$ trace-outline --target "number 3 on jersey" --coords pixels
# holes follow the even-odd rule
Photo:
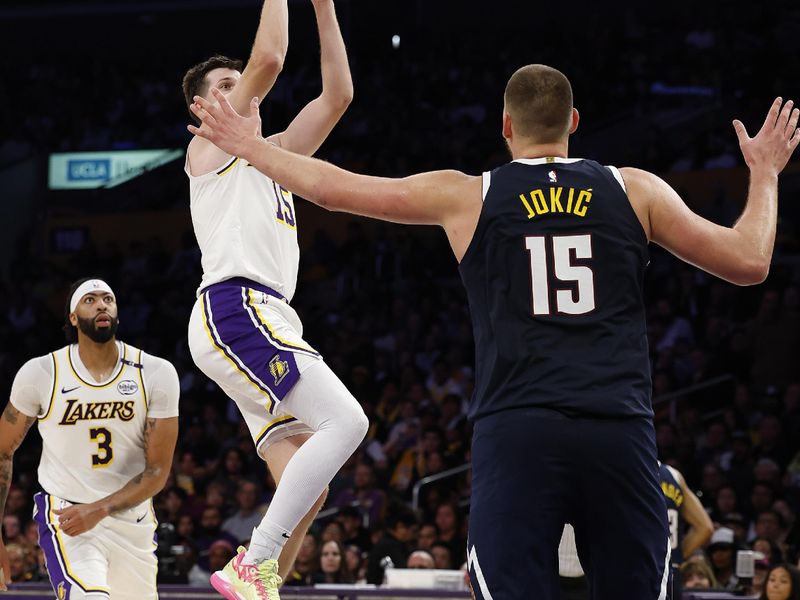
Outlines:
[[[89,433],[91,441],[98,443],[98,454],[92,455],[92,468],[100,468],[108,466],[113,460],[113,453],[111,432],[105,428],[92,428]]]
[[[589,265],[573,265],[573,255],[576,260],[592,259],[591,234],[576,235],[530,236],[525,237],[525,244],[530,256],[532,304],[533,316],[551,315],[551,288],[555,289],[555,312],[570,315],[579,315],[588,313],[595,309],[594,275]],[[563,288],[558,288],[558,282],[577,284],[577,291],[574,285]]]

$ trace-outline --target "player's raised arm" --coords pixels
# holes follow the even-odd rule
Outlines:
[[[185,75],[183,81],[183,90],[188,103],[195,94],[208,97],[211,89],[217,89],[226,94],[231,104],[241,111],[246,110],[253,95],[263,99],[270,90],[282,69],[288,46],[288,17],[287,0],[264,0],[258,28],[250,56],[244,69],[240,74],[241,62],[222,56],[215,56],[191,68]],[[224,152],[201,138],[195,138],[189,143],[187,166],[192,175],[199,176],[215,170],[229,159]]]
[[[744,158],[750,170],[750,183],[746,206],[737,223],[731,228],[720,226],[693,213],[674,190],[660,178],[648,172],[629,168],[621,169],[629,196],[634,203],[646,205],[650,239],[684,260],[723,279],[739,285],[751,285],[763,282],[769,271],[776,233],[778,176],[800,141],[800,130],[796,130],[799,112],[790,100],[784,104],[779,97],[773,104],[761,129],[754,138],[749,137],[742,123],[737,120],[734,124]]]
[[[353,85],[345,45],[337,20],[333,0],[312,0],[316,15],[320,39],[322,86],[322,93],[302,109],[285,131],[268,138],[287,150],[307,155],[313,155],[330,133],[353,99]],[[245,110],[239,110],[234,103],[234,107],[241,114],[246,114]]]
[[[36,419],[26,415],[15,408],[9,401],[0,418],[0,522],[4,515],[5,506],[12,479],[12,473],[13,457],[16,450],[22,442],[30,427]],[[0,592],[7,589],[6,583],[10,581],[10,567],[8,555],[2,537],[0,539]]]
[[[256,96],[263,99],[271,89],[282,69],[288,47],[288,15],[287,0],[265,0],[263,5],[258,27],[250,56],[240,78],[228,97],[232,105],[242,112],[246,110],[252,97]]]
[[[230,154],[241,157],[284,187],[329,210],[347,212],[393,222],[419,224],[438,224],[445,228],[456,256],[460,258],[470,239],[481,208],[481,179],[456,171],[438,171],[397,179],[359,175],[319,160],[289,152],[257,136],[260,125],[257,99],[252,99],[248,118],[237,114],[221,93],[214,91],[215,104],[197,96],[191,110],[204,124],[200,127],[189,126],[190,132],[207,139]]]

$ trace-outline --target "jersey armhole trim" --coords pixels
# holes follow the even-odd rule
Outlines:
[[[614,166],[609,165],[605,167],[612,173],[612,174],[616,180],[620,185],[623,191],[627,194],[626,186],[623,178],[618,168]]]
[[[54,404],[55,398],[58,382],[58,374],[57,361],[55,356],[55,352],[51,352],[50,356],[53,366],[53,380],[49,403],[46,413],[38,419],[42,421],[48,418],[52,410]]]
[[[485,202],[491,183],[491,171],[487,171],[482,173],[482,202]]]
[[[140,366],[139,370],[139,376],[142,393],[143,401],[144,399],[145,410],[146,414],[149,408],[149,404],[147,392],[144,380],[143,370],[144,371],[142,359],[143,350],[139,349],[138,352],[137,362]]]

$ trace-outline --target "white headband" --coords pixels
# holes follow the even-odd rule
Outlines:
[[[81,284],[74,292],[70,300],[70,313],[74,312],[79,302],[86,294],[94,292],[104,292],[113,295],[113,292],[108,284],[102,280],[98,279],[90,279]]]

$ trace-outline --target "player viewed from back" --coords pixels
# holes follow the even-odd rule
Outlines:
[[[278,598],[278,586],[291,567],[308,526],[324,500],[328,483],[364,438],[368,421],[357,401],[302,336],[302,324],[289,303],[295,291],[299,257],[297,223],[292,195],[238,156],[217,147],[202,137],[195,137],[188,147],[186,170],[189,177],[192,221],[202,256],[203,276],[189,326],[189,346],[196,365],[236,402],[248,426],[259,456],[265,460],[278,486],[265,517],[253,531],[249,549],[240,548],[235,558],[222,570],[212,575],[212,585],[228,599]],[[184,79],[184,93],[189,104],[195,94],[208,97],[214,89],[240,110],[246,110],[252,96],[266,97],[281,70],[288,43],[287,0],[265,0],[251,55],[242,73],[238,62],[217,56],[190,69]],[[269,136],[270,141],[293,152],[310,155],[324,142],[352,99],[353,90],[347,57],[332,0],[312,0],[320,33],[322,93],[299,112],[285,131]]]
[[[733,122],[751,178],[747,204],[734,228],[721,227],[694,214],[665,182],[649,172],[631,168],[618,169],[580,158],[568,158],[568,140],[580,123],[569,81],[560,71],[544,65],[526,65],[511,76],[505,91],[502,130],[513,161],[475,178],[456,171],[432,172],[399,179],[362,176],[284,150],[260,137],[255,101],[242,117],[217,93],[218,107],[198,97],[192,109],[204,124],[190,130],[256,166],[286,188],[326,208],[405,223],[438,224],[445,230],[467,291],[476,342],[476,384],[468,415],[474,422],[468,564],[477,598],[550,600],[558,597],[557,548],[565,521],[574,525],[579,555],[594,599],[625,598],[653,600],[665,597],[670,545],[666,511],[659,487],[642,282],[648,259],[648,241],[656,242],[684,260],[735,284],[761,283],[768,273],[775,238],[778,175],[800,141],[794,104],[776,98],[759,133],[751,139],[740,121]]]
[[[659,482],[667,509],[671,546],[671,583],[668,598],[677,600],[681,598],[682,585],[679,569],[680,565],[697,551],[705,546],[714,532],[713,522],[700,501],[687,484],[682,474],[675,468],[663,463],[659,463]],[[685,523],[689,525],[688,529],[685,528]]]
[[[68,294],[65,329],[68,345],[49,354],[29,360],[18,372],[0,422],[0,518],[3,512],[11,478],[12,458],[32,424],[37,421],[43,444],[37,479],[43,491],[35,495],[34,515],[49,577],[56,597],[61,600],[156,599],[155,517],[150,499],[163,488],[170,471],[177,437],[179,381],[172,364],[117,340],[118,311],[116,297],[106,281],[85,278],[74,283]],[[5,548],[0,540],[0,568],[9,573]]]

